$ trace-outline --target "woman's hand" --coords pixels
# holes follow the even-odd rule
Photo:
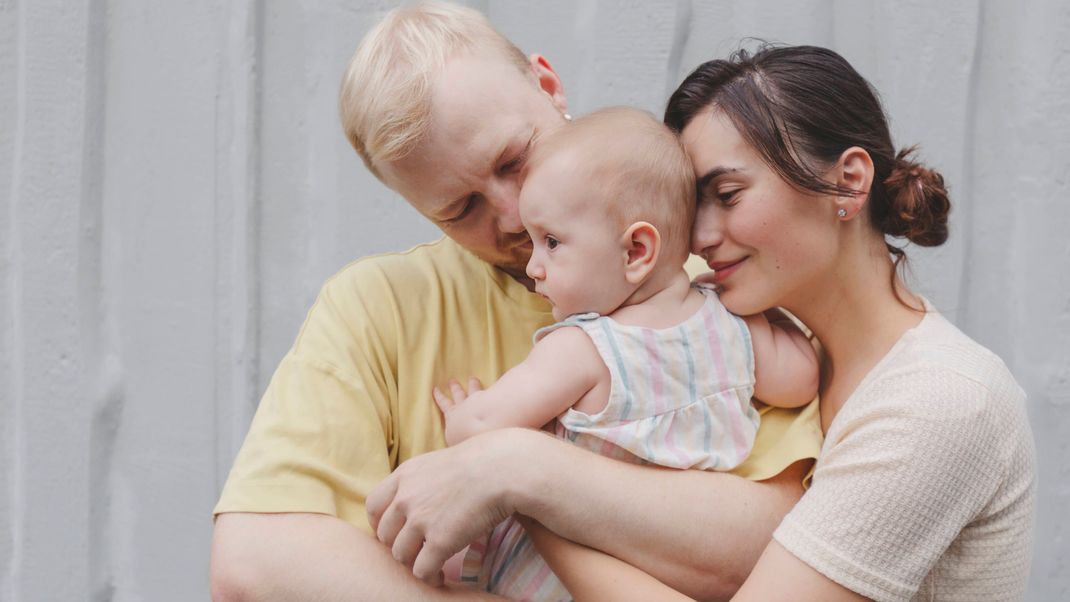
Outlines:
[[[379,540],[392,549],[394,558],[411,568],[417,578],[434,585],[442,583],[441,569],[446,560],[476,538],[486,534],[515,511],[515,502],[510,499],[505,484],[525,478],[523,472],[530,463],[524,460],[542,440],[553,442],[547,436],[527,429],[501,429],[475,436],[456,446],[422,455],[408,460],[377,486],[367,498],[366,505],[369,520]]]

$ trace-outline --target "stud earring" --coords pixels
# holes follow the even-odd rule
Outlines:
[[[573,118],[572,117],[569,113],[563,113],[563,116],[566,121],[572,121]]]
[[[838,209],[837,214],[840,219],[846,218],[847,214],[847,213],[846,209],[842,208]]]

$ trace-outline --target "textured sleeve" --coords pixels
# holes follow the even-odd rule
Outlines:
[[[391,336],[389,304],[372,305],[362,298],[351,278],[340,282],[337,278],[325,285],[304,324],[293,349],[282,360],[268,386],[214,512],[312,512],[336,516],[368,531],[364,502],[369,491],[390,472],[393,462],[391,409],[396,392],[392,355],[395,342]]]
[[[810,489],[777,529],[773,537],[799,559],[841,585],[875,600],[909,600],[952,541],[981,512],[1005,477],[1008,455],[999,443],[1006,430],[991,399],[991,392],[979,383],[946,370],[894,374],[868,385],[845,406],[830,432]]]

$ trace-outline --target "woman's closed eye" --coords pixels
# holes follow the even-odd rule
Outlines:
[[[526,149],[525,152],[502,164],[499,168],[499,174],[504,175],[518,172],[523,165],[526,158]]]
[[[739,200],[738,194],[743,190],[740,188],[734,188],[732,189],[718,190],[715,194],[716,199],[722,204],[728,206],[735,205]]]

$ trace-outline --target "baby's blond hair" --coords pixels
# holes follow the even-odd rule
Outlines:
[[[524,169],[524,178],[529,177],[558,155],[564,160],[560,163],[553,161],[553,165],[562,165],[576,176],[576,181],[589,183],[591,202],[599,203],[609,219],[615,219],[622,230],[636,222],[644,221],[656,226],[662,239],[662,254],[667,259],[686,261],[690,246],[690,232],[696,209],[695,179],[692,165],[677,136],[648,112],[626,107],[614,107],[600,110],[580,118],[545,135],[536,144]]]
[[[429,126],[431,107],[431,82],[449,59],[462,52],[489,52],[499,55],[527,74],[530,67],[523,53],[494,29],[486,18],[476,10],[444,2],[429,1],[392,10],[364,38],[351,59],[342,81],[339,102],[340,118],[347,138],[371,172],[381,179],[377,165],[403,158],[419,143]]]

